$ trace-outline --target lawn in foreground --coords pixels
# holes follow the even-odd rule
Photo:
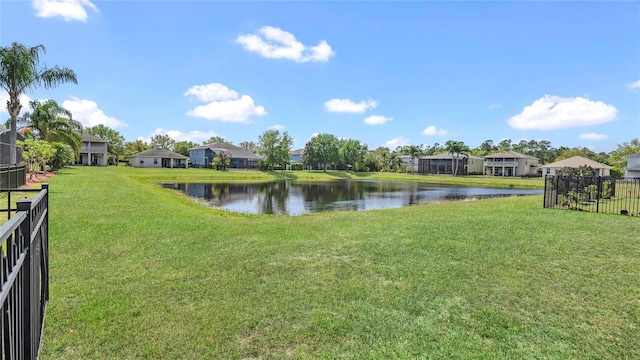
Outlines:
[[[142,169],[68,168],[52,179],[50,204],[51,298],[47,312],[42,359],[76,359],[309,358],[313,357],[398,358],[425,357],[446,358],[488,357],[493,358],[640,358],[640,224],[637,218],[542,209],[542,196],[494,199],[375,211],[315,214],[296,217],[229,215],[200,207],[188,199],[156,185],[155,173]]]

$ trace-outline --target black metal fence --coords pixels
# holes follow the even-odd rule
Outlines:
[[[11,165],[9,166],[0,166],[0,188],[17,188],[26,184],[26,177],[27,173],[26,166],[22,165]]]
[[[547,176],[545,179],[544,208],[553,208],[611,214],[618,214],[632,216],[640,216],[640,178],[589,177],[561,176]]]
[[[2,334],[0,341],[0,359],[38,359],[40,351],[46,306],[49,296],[48,215],[48,184],[43,184],[41,189],[33,199],[25,199],[17,201],[17,211],[14,216],[0,227],[1,254],[0,259],[0,280],[2,285],[0,295],[2,306],[0,317],[0,330]]]

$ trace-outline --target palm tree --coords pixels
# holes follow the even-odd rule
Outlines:
[[[82,145],[82,132],[83,128],[81,123],[72,119],[72,113],[59,105],[53,100],[48,100],[44,101],[30,101],[31,112],[27,112],[20,118],[19,123],[34,132],[38,139],[50,142],[60,142],[69,145],[77,153]]]
[[[406,147],[406,153],[410,156],[411,162],[411,174],[413,174],[414,170],[414,160],[416,156],[421,154],[422,151],[420,147],[415,145],[410,145]]]
[[[469,147],[461,141],[454,141],[450,140],[445,143],[445,147],[448,153],[452,155],[452,163],[453,175],[455,176],[457,175],[459,159],[459,155],[470,151]],[[453,157],[455,154],[455,158],[454,157]]]
[[[7,109],[10,115],[10,160],[11,164],[15,164],[17,160],[16,136],[17,132],[17,121],[18,115],[22,107],[19,100],[20,95],[29,90],[42,86],[46,89],[52,88],[64,83],[71,82],[77,84],[77,78],[74,71],[65,67],[61,67],[55,66],[51,68],[41,67],[39,63],[41,53],[46,53],[46,48],[42,45],[38,45],[34,47],[26,47],[19,43],[15,42],[9,47],[0,47],[0,87],[9,94],[9,99],[7,105]]]

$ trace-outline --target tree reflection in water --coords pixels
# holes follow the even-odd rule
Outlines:
[[[212,206],[232,211],[264,214],[297,215],[304,213],[332,211],[358,211],[383,208],[394,208],[439,201],[451,201],[478,198],[521,195],[540,194],[541,190],[496,189],[469,187],[454,187],[413,182],[399,182],[360,180],[338,180],[325,182],[305,182],[279,181],[264,183],[207,183],[173,184],[169,187],[182,191],[192,197],[204,199]]]

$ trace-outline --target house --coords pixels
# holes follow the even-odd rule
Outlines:
[[[129,164],[134,167],[155,168],[186,168],[188,167],[187,163],[188,157],[165,149],[157,148],[148,150],[129,156]]]
[[[304,149],[299,149],[290,152],[290,158],[292,163],[302,163],[302,161],[304,154]]]
[[[106,141],[93,135],[87,134],[82,134],[82,145],[79,152],[79,157],[75,165],[107,166],[108,156],[108,149]]]
[[[0,130],[0,164],[11,164],[10,157],[10,132],[9,128],[4,130]],[[22,152],[18,149],[16,154],[17,158],[17,164],[20,164],[22,161]],[[18,132],[17,131],[16,136],[17,141],[23,141],[24,139],[23,135]]]
[[[625,172],[625,177],[632,178],[640,178],[640,152],[628,156],[628,160],[627,165]]]
[[[576,169],[582,166],[588,166],[594,169],[595,173],[592,175],[597,176],[610,176],[610,171],[612,167],[581,156],[575,156],[570,158],[542,166],[544,176],[545,175],[555,175],[557,170],[565,168],[574,168]]]
[[[453,174],[455,169],[456,157],[457,155],[458,167],[457,174],[464,175],[482,174],[483,170],[483,159],[479,157],[465,154],[459,154],[443,153],[438,155],[426,156],[421,156],[418,160],[418,172],[424,174]]]
[[[226,152],[230,154],[230,161],[229,168],[256,168],[260,157],[250,151],[234,145],[224,142],[215,142],[213,143],[195,147],[189,150],[189,158],[192,167],[209,168],[212,161],[219,152]]]
[[[532,156],[513,151],[506,151],[485,156],[483,166],[483,174],[497,176],[537,176],[539,169],[539,159]]]

